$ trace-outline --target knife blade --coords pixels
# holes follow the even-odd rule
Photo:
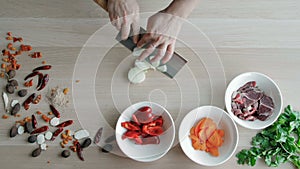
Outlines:
[[[187,62],[187,60],[178,54],[179,53],[174,52],[172,58],[165,64],[167,67],[167,71],[165,72],[161,72],[164,74],[171,78],[171,79],[175,77],[175,76]],[[121,32],[119,32],[115,39],[120,42],[120,43],[131,51],[133,51],[135,47],[136,49],[136,45],[133,41],[133,37],[131,36],[126,40],[122,40],[121,37]],[[140,35],[142,35],[146,33],[146,31],[142,28],[140,28]],[[145,60],[149,63],[151,63],[149,58],[148,56]],[[156,50],[150,55],[155,55],[157,52],[157,50]]]

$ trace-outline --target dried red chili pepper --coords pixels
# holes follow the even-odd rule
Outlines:
[[[12,36],[12,32],[7,32],[8,37],[9,36]]]
[[[28,110],[30,106],[29,105],[33,100],[35,98],[36,94],[35,93],[31,94],[23,103],[23,106],[25,110]]]
[[[33,72],[27,75],[24,79],[25,82],[26,80],[35,76],[41,73],[37,71],[35,72]]]
[[[53,114],[58,118],[60,118],[60,114],[58,110],[52,105],[50,105],[50,108]]]
[[[31,118],[32,122],[32,125],[35,130],[37,126],[37,121],[35,115],[32,115],[32,120]]]
[[[54,141],[57,136],[63,131],[63,128],[61,127],[59,128],[54,132],[52,137],[51,140],[52,141]]]
[[[35,134],[42,133],[48,130],[50,128],[48,126],[44,126],[39,128],[38,128],[31,132],[30,134]]]
[[[61,123],[56,126],[57,127],[66,127],[72,124],[73,124],[73,120],[68,120],[66,121]]]
[[[41,73],[39,73],[38,76],[38,83],[36,89],[37,87],[37,89],[41,86],[44,75]]]
[[[34,69],[33,68],[33,72],[40,70],[47,70],[51,69],[52,66],[50,65],[46,65],[38,67]]]
[[[38,87],[38,91],[42,90],[47,84],[49,80],[49,75],[47,74],[46,73],[43,77],[42,82],[39,88]]]
[[[78,141],[77,143],[76,141],[76,147],[77,151],[76,151],[79,159],[83,161],[84,161],[84,159],[81,146]]]

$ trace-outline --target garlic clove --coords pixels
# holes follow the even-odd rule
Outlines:
[[[160,66],[160,61],[151,62],[151,60],[156,56],[149,56],[150,61],[152,66],[156,68],[159,66]]]
[[[145,49],[144,48],[140,48],[136,47],[137,48],[134,48],[132,55],[135,57],[139,57]]]
[[[167,66],[165,65],[163,65],[156,68],[156,69],[161,72],[163,72],[163,73],[167,71]]]
[[[142,83],[145,79],[146,78],[145,73],[143,70],[137,67],[133,67],[135,68],[131,68],[128,73],[128,78],[131,83],[135,84]]]
[[[146,70],[150,69],[154,69],[154,67],[152,65],[145,61],[141,61],[137,60],[135,62],[135,66],[141,69],[142,70],[146,71]]]

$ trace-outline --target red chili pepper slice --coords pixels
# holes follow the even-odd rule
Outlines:
[[[44,126],[39,128],[38,128],[31,132],[30,134],[36,134],[44,132],[48,130],[50,128],[48,126]]]
[[[163,128],[159,126],[155,126],[153,127],[146,125],[144,125],[142,129],[143,132],[148,134],[152,136],[157,136],[162,134],[163,132]]]
[[[68,120],[66,121],[61,123],[56,126],[57,127],[66,127],[72,124],[73,124],[73,120]]]
[[[60,114],[58,110],[52,105],[50,105],[50,108],[53,114],[58,118],[60,118]]]
[[[37,121],[35,115],[32,115],[32,125],[34,129],[37,127]]]
[[[158,118],[151,122],[146,125],[153,127],[156,126],[158,126],[162,127],[163,125],[163,120],[162,116],[159,116]]]
[[[121,126],[129,130],[134,131],[139,131],[140,129],[141,128],[137,125],[132,123],[133,122],[125,121],[127,122],[123,122],[122,121]]]
[[[42,82],[39,88],[38,87],[38,91],[42,90],[47,84],[49,80],[49,75],[47,74],[46,73],[42,79]]]
[[[33,72],[40,70],[47,70],[51,69],[52,66],[50,65],[46,65],[38,67],[34,69],[33,68]]]
[[[123,140],[127,138],[129,139],[133,139],[137,138],[142,134],[140,132],[134,131],[129,131],[125,132],[122,136],[122,138]]]
[[[51,140],[52,141],[54,141],[57,136],[63,131],[63,128],[58,128],[53,134]]]

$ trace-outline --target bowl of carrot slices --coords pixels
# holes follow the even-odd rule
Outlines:
[[[204,166],[216,166],[225,163],[234,153],[237,147],[239,138],[238,131],[237,127],[232,118],[223,110],[217,107],[211,106],[204,106],[195,109],[188,113],[184,118],[181,123],[179,130],[179,141],[182,149],[187,156],[194,162]]]

